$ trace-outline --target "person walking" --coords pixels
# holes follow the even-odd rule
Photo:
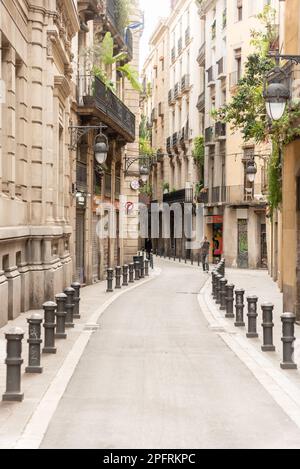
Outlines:
[[[209,268],[208,259],[209,254],[210,244],[207,238],[208,237],[205,237],[202,243],[201,248],[201,258],[204,272],[209,272]]]
[[[152,246],[152,242],[150,238],[147,238],[145,244],[145,248],[147,255],[147,259],[150,260],[151,254],[153,248]]]

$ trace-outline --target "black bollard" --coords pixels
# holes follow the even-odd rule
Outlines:
[[[137,260],[134,264],[135,272],[135,281],[139,280],[140,279],[139,268],[139,263]]]
[[[199,252],[197,256],[198,260],[198,267],[200,267],[200,254]]]
[[[64,290],[64,292],[67,296],[67,299],[65,305],[66,314],[65,327],[68,328],[74,328],[73,313],[74,315],[74,301],[75,291],[73,288],[69,287]]]
[[[80,313],[80,294],[81,284],[77,282],[75,282],[71,284],[71,287],[75,290],[74,301],[75,306],[74,307],[74,311],[73,318],[75,319],[79,319],[81,318]]]
[[[176,261],[176,250],[174,248],[174,261]]]
[[[154,269],[154,258],[152,252],[150,255],[150,264],[152,269]]]
[[[241,289],[239,289],[235,291],[236,303],[235,302],[236,316],[235,327],[243,327],[245,326],[244,317],[244,300],[245,290]]]
[[[141,260],[140,265],[140,276],[143,280],[145,277],[145,267],[144,260]]]
[[[110,268],[108,268],[107,271],[107,292],[113,292],[113,285],[114,273],[114,269]]]
[[[212,297],[215,298],[215,293],[216,279],[216,275],[217,275],[215,271],[213,271],[212,274]]]
[[[275,347],[273,343],[273,330],[274,326],[273,319],[273,315],[274,305],[270,303],[266,303],[261,305],[263,320],[262,324],[263,330],[263,344],[261,348],[263,352],[276,351]]]
[[[226,287],[226,313],[225,317],[230,319],[234,318],[233,305],[234,307],[234,285],[230,284],[227,284]]]
[[[66,339],[67,335],[65,331],[66,321],[67,312],[66,311],[66,307],[67,295],[63,293],[56,295],[55,298],[57,306],[56,315],[56,329],[55,338],[58,339]]]
[[[24,337],[24,333],[22,329],[16,327],[9,330],[5,335],[7,342],[6,348],[7,352],[5,363],[7,367],[6,382],[6,390],[2,397],[3,401],[9,401],[20,402],[24,399],[24,395],[21,391],[21,365],[23,364],[22,353],[22,341]]]
[[[185,250],[185,264],[187,264],[187,253]]]
[[[47,302],[43,304],[44,314],[44,322],[43,326],[45,331],[44,340],[44,344],[43,353],[54,354],[58,351],[55,346],[55,326],[56,328],[55,319],[55,313],[57,306],[57,304],[53,302]]]
[[[222,279],[223,278],[222,275],[218,274],[216,277],[216,304],[220,304],[221,302],[221,286],[220,282]]]
[[[130,263],[129,266],[129,283],[134,283],[134,263]]]
[[[41,326],[43,319],[40,314],[34,313],[27,321],[29,327],[28,338],[27,343],[29,344],[28,355],[28,365],[25,370],[26,373],[32,373],[39,374],[43,372],[43,368],[41,366],[41,345],[42,341],[41,336]]]
[[[257,316],[258,318],[257,309],[258,297],[256,296],[249,296],[248,298],[247,296],[248,310],[248,314],[247,312],[248,320],[248,330],[247,335],[246,333],[247,338],[256,338],[258,337],[257,328]]]
[[[194,256],[192,251],[191,253],[191,265],[195,264],[194,263]]]
[[[145,262],[145,276],[148,277],[149,275],[149,260],[146,259]]]
[[[220,310],[226,310],[226,286],[228,282],[225,278],[222,278],[220,281]]]
[[[297,365],[294,361],[294,342],[296,339],[294,335],[296,316],[292,313],[285,313],[281,316],[282,326],[282,332],[283,354],[283,360],[280,366],[283,369],[297,369]]]
[[[128,276],[129,266],[125,264],[123,267],[123,286],[128,286]]]
[[[115,274],[116,280],[115,289],[121,289],[121,282],[122,272],[122,268],[119,266],[117,266],[115,270]]]

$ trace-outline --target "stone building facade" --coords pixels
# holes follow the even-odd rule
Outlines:
[[[90,97],[82,85],[86,80],[80,53],[83,48],[93,43],[94,27],[112,32],[116,51],[127,51],[130,60],[138,67],[140,30],[132,34],[129,28],[118,33],[113,22],[117,6],[117,0],[27,0],[2,0],[0,4],[0,243],[0,327],[23,312],[33,309],[40,309],[44,301],[51,300],[75,279],[87,284],[103,279],[107,267],[128,261],[138,248],[138,194],[130,189],[130,177],[125,176],[123,169],[126,152],[130,155],[138,155],[138,144],[135,139],[139,123],[139,92],[132,89],[129,83],[112,70],[117,89],[116,93],[109,93],[99,79],[92,94],[94,101],[84,100],[85,96]],[[118,230],[117,238],[98,239],[95,226],[103,214],[99,208],[100,203],[110,202],[120,211],[121,190],[133,201],[135,209],[126,220],[135,236],[123,240]],[[94,155],[95,131],[87,132],[79,139],[74,126],[85,127],[89,125],[98,127],[103,123],[110,146],[105,171],[97,172]],[[130,23],[141,17],[138,6],[131,14]]]
[[[72,73],[71,41],[79,29],[77,6],[73,0],[37,0],[25,2],[3,0],[0,5],[0,77],[2,85],[2,102],[0,106],[0,326],[29,308],[40,308],[44,300],[53,299],[55,293],[62,291],[72,281],[72,259],[71,255],[73,199],[71,187],[72,177],[72,161],[69,151],[69,125],[71,109]]]

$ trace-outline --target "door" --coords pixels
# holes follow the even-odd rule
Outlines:
[[[261,258],[260,267],[266,269],[268,268],[268,261],[267,242],[267,235],[266,224],[261,224]]]
[[[92,250],[93,272],[93,281],[94,283],[99,281],[100,279],[100,251],[99,240],[97,232],[97,226],[99,219],[99,217],[95,214],[93,214],[93,237]]]
[[[243,268],[248,268],[248,220],[240,219],[238,221],[238,261],[237,259],[238,268],[245,269]]]
[[[76,210],[76,280],[82,284],[85,283],[85,261],[84,256],[85,234],[85,210]]]

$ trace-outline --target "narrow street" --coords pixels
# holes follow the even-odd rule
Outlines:
[[[41,448],[95,448],[99,449],[134,448],[294,448],[300,447],[300,431],[245,366],[214,331],[209,328],[199,306],[197,295],[207,279],[207,275],[198,269],[165,261],[158,261],[163,274],[148,283],[120,297],[109,307],[101,318],[100,329],[95,332],[87,347],[51,422]]]

